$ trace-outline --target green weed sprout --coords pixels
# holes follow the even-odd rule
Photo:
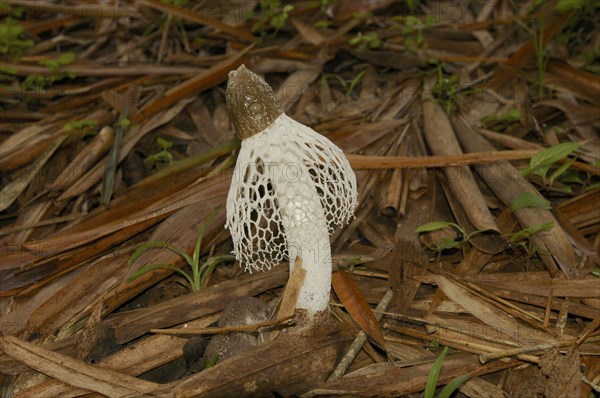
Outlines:
[[[267,26],[274,28],[274,34],[276,34],[285,24],[294,8],[293,4],[287,4],[281,7],[281,0],[261,0],[260,4],[261,6],[261,18],[253,25],[252,30],[253,33],[260,33],[262,38],[265,34]]]
[[[169,150],[174,144],[170,141],[160,137],[157,137],[156,142],[162,149],[162,150],[154,154],[148,156],[145,161],[151,164],[158,164],[165,163],[169,165],[173,162],[173,157]]]
[[[363,78],[365,75],[367,71],[367,69],[363,69],[362,71],[358,72],[356,76],[353,78],[348,87],[344,95],[349,99],[351,95],[355,88]]]
[[[492,114],[484,116],[481,120],[482,125],[486,128],[495,131],[501,131],[505,129],[508,124],[515,122],[519,122],[522,116],[520,110],[516,109],[512,109],[504,113],[498,114]]]
[[[442,352],[435,361],[429,373],[423,397],[426,398],[433,398],[439,378],[444,360],[449,348],[445,346]],[[448,398],[465,382],[471,377],[468,373],[457,377],[450,381],[442,390],[438,396],[438,398]]]
[[[537,175],[542,178],[543,183],[548,186],[552,186],[553,182],[567,171],[574,161],[574,159],[568,160],[555,170],[548,180],[547,175],[549,171],[555,163],[565,158],[578,148],[579,148],[581,144],[576,142],[565,142],[545,149],[535,154],[531,159],[528,167],[520,171],[521,175],[525,177],[531,174]]]
[[[464,248],[464,247],[474,235],[481,233],[483,231],[475,231],[469,234],[466,233],[462,227],[455,223],[440,221],[436,221],[422,225],[415,230],[417,234],[435,231],[450,227],[459,232],[461,236],[461,240],[458,241],[450,238],[445,238],[438,240],[440,241],[433,242],[433,250],[440,256],[443,251],[456,248]]]
[[[81,120],[73,121],[69,122],[64,125],[63,130],[67,132],[73,132],[84,129],[89,128],[89,129],[93,129],[97,128],[98,123],[97,120],[91,119],[83,119]]]
[[[432,19],[430,18],[426,18],[425,22],[413,15],[399,15],[391,18],[394,24],[392,29],[399,29],[404,37],[404,41],[403,43],[407,50],[411,50],[414,51],[423,45],[425,41],[425,37],[423,34],[423,28],[431,25]]]
[[[62,71],[61,67],[70,64],[75,58],[75,54],[72,52],[67,52],[62,54],[56,59],[49,59],[37,61],[41,65],[47,67],[52,74],[49,76],[44,76],[37,74],[33,74],[26,77],[22,84],[25,90],[42,89],[66,78],[72,79],[76,78],[76,75],[68,71]]]
[[[507,240],[512,244],[515,244],[524,248],[528,254],[529,257],[531,257],[536,253],[537,249],[533,247],[533,238],[536,234],[547,231],[552,229],[554,225],[553,221],[549,221],[541,224],[536,224],[510,234],[506,235]]]
[[[31,40],[21,38],[24,31],[23,27],[15,20],[10,17],[0,24],[0,54],[5,55],[18,56],[26,49],[33,46],[34,42]]]
[[[348,43],[352,46],[356,46],[358,51],[362,52],[368,48],[373,49],[378,49],[381,45],[381,40],[376,32],[370,32],[362,35],[362,32],[358,32],[356,36],[350,39]]]
[[[218,212],[218,207],[205,221],[200,228],[192,257],[183,250],[163,241],[150,241],[142,245],[134,251],[129,260],[129,265],[134,264],[141,255],[150,249],[155,248],[162,248],[170,250],[182,257],[191,268],[192,274],[190,275],[182,269],[166,264],[153,263],[145,266],[136,271],[128,280],[130,282],[147,273],[157,269],[169,269],[183,276],[189,285],[191,291],[198,291],[205,287],[208,278],[219,263],[235,260],[235,256],[227,254],[214,256],[209,258],[202,264],[200,264],[200,256],[202,240],[203,236],[208,225],[214,219]]]
[[[437,71],[438,77],[436,82],[432,89],[432,94],[439,104],[443,106],[444,110],[447,114],[452,114],[456,109],[455,101],[459,93],[458,75],[453,74],[448,77],[444,77],[442,64],[438,63]]]

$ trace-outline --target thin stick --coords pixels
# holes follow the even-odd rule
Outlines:
[[[551,312],[552,308],[551,309],[553,298],[553,288],[551,288],[548,296],[547,299],[544,318],[543,323],[543,328],[548,328],[549,326]]]
[[[247,332],[258,331],[260,328],[286,324],[293,318],[293,315],[285,318],[266,321],[254,324],[246,325],[240,325],[221,327],[213,327],[197,329],[151,329],[150,332],[152,333],[177,336],[178,335],[195,335],[218,334],[226,334],[234,332]]]
[[[361,330],[352,343],[348,350],[335,369],[328,378],[326,382],[339,380],[350,366],[360,351],[367,340],[367,336],[365,332]],[[390,303],[393,296],[392,290],[388,289],[379,304],[377,305],[375,315],[378,321],[382,318],[383,314],[380,313],[386,310]]]
[[[498,351],[482,354],[479,357],[481,363],[483,364],[489,361],[516,355],[540,351],[548,350],[552,348],[561,347],[567,347],[573,344],[575,342],[571,339],[565,340],[531,346],[522,347],[513,349]],[[600,341],[600,336],[594,336],[587,339],[586,342],[589,343]]]
[[[479,343],[469,342],[462,340],[449,339],[444,337],[439,336],[439,334],[431,334],[419,331],[411,328],[392,325],[386,322],[383,327],[394,332],[422,340],[438,343],[459,350],[476,354],[481,354],[493,351],[497,348],[491,346]]]
[[[595,331],[599,326],[600,328],[600,316],[598,316],[591,322],[590,322],[580,334],[575,343],[576,347],[582,344],[585,340],[589,341],[592,339],[588,339],[589,335]]]
[[[381,312],[381,314],[386,315],[392,318],[396,318],[404,320],[406,322],[418,323],[422,323],[428,325],[434,326],[439,329],[444,329],[460,334],[465,335],[465,337],[471,336],[466,334],[465,329],[454,326],[446,325],[438,320],[431,320],[423,318],[413,317],[408,316],[396,313],[386,312]],[[478,339],[485,341],[489,341],[494,343],[507,345],[510,346],[518,346],[518,344],[513,341],[508,340],[504,339],[500,339],[496,336],[492,337],[486,335],[477,336]]]
[[[385,215],[393,217],[397,214],[402,197],[403,188],[405,185],[404,170],[400,168],[393,170],[391,176],[389,184],[387,188],[382,207],[382,211]],[[398,140],[399,142],[399,147],[396,151],[397,155],[400,156],[406,155],[408,151],[408,146],[406,140],[403,141],[410,124],[406,124],[406,126]]]
[[[541,324],[543,321],[542,319],[503,299],[479,287],[475,284],[471,282],[458,280],[454,276],[448,275],[453,280],[471,293],[476,295],[483,300],[493,305],[501,310],[518,319],[519,319],[533,327],[541,330],[553,336],[558,337],[558,334],[553,330],[549,328],[544,328]],[[537,320],[540,324],[536,324]]]
[[[351,154],[347,154],[347,158],[354,169],[389,169],[412,168],[430,168],[485,163],[491,163],[506,160],[516,160],[529,159],[541,150],[513,150],[482,152],[467,153],[456,155],[418,156],[419,157],[405,156],[372,156]]]
[[[0,235],[6,235],[25,230],[37,228],[50,225],[62,223],[74,220],[81,217],[85,215],[85,213],[78,213],[70,215],[40,221],[35,223],[13,227],[0,229]]]

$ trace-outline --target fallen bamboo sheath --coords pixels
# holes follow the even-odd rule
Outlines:
[[[516,150],[494,151],[472,153],[468,153],[457,155],[441,155],[413,157],[411,156],[372,156],[352,154],[348,154],[347,157],[354,170],[371,169],[388,169],[431,168],[446,167],[459,165],[482,164],[503,161],[528,159],[542,150],[540,149],[535,149],[533,150]]]
[[[398,213],[399,208],[401,208],[402,204],[403,193],[405,192],[408,185],[408,180],[406,177],[406,172],[400,168],[392,170],[391,178],[386,190],[384,190],[385,194],[382,206],[382,211],[385,215],[393,217]],[[408,124],[407,127],[402,134],[399,147],[397,151],[398,156],[404,156],[408,151],[408,143],[404,136],[408,127]]]
[[[191,328],[151,329],[151,333],[176,336],[205,335],[226,334],[234,332],[251,332],[258,331],[259,329],[268,327],[287,324],[293,317],[293,315],[285,318],[271,320],[254,324],[219,327],[195,328],[191,329]]]
[[[301,335],[289,334],[283,335],[273,341],[258,346],[237,356],[230,358],[184,380],[163,385],[151,392],[152,396],[185,398],[190,397],[261,396],[276,391],[283,396],[292,396],[314,388],[325,382],[327,375],[334,369],[337,358],[346,350],[352,339],[351,331],[339,324],[322,324],[318,329],[308,330]]]
[[[427,382],[428,374],[434,358],[430,362],[403,368],[387,368],[374,374],[358,375],[351,377],[346,377],[336,381],[324,383],[314,390],[304,393],[300,397],[327,396],[341,395],[346,396],[363,396],[396,397],[401,395],[423,391]],[[460,353],[446,359],[439,380],[439,384],[446,384],[456,377],[467,373],[472,377],[476,377],[519,365],[522,362],[514,360],[495,362],[481,366],[477,361],[476,356]]]
[[[444,170],[450,190],[472,225],[479,231],[494,231],[499,234],[495,221],[469,167],[462,164],[446,168]],[[438,155],[459,155],[463,152],[447,114],[435,100],[432,95],[434,84],[433,79],[427,79],[424,84],[424,88],[421,95],[424,126],[424,135],[432,153]],[[446,194],[449,199],[451,195]]]
[[[114,329],[117,342],[122,343],[129,341],[144,334],[152,329],[164,327],[168,327],[210,314],[221,310],[232,297],[255,295],[269,289],[282,285],[288,277],[288,271],[286,267],[278,266],[267,272],[245,276],[208,287],[202,291],[175,298],[144,309],[128,313],[116,314],[110,317],[105,321],[106,325]]]
[[[521,354],[550,350],[550,349],[560,347],[568,347],[576,343],[572,340],[562,340],[555,342],[530,346],[521,347],[513,349],[493,352],[482,354],[479,357],[480,362],[484,364],[492,360],[504,358]],[[600,336],[593,336],[586,341],[589,343],[600,341]]]
[[[76,387],[83,388],[111,397],[122,397],[131,394],[139,396],[146,391],[151,391],[161,386],[157,384],[142,380],[107,369],[102,369],[65,355],[47,350],[13,336],[0,336],[0,349],[13,358],[46,375]]]
[[[95,363],[97,367],[118,372],[128,376],[138,376],[173,361],[182,356],[182,348],[187,339],[164,335],[152,335],[138,340],[127,347],[100,360]],[[52,397],[71,398],[85,395],[89,390],[72,386],[55,379],[50,379],[22,390],[16,397],[23,398]],[[204,327],[218,320],[218,313],[185,324],[189,327]]]
[[[540,253],[550,253],[568,278],[573,278],[577,276],[575,255],[573,249],[564,232],[550,211],[536,208],[521,208],[514,213],[516,217],[524,228],[548,222],[554,223],[552,229],[541,234],[537,234],[533,239],[538,246]],[[520,174],[516,168],[504,161],[494,165],[479,165],[475,167],[476,171],[498,197],[509,208],[514,199],[524,192],[528,192],[539,197],[539,192],[524,178]],[[468,120],[461,117],[455,117],[452,121],[457,126],[458,138],[466,151],[482,154],[494,147],[487,140],[473,131]],[[557,269],[548,255],[541,255],[550,272],[554,273]]]

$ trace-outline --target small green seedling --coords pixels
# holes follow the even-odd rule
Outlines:
[[[3,23],[0,24],[0,54],[14,56],[20,56],[24,50],[34,45],[33,40],[23,39],[22,37],[24,30],[22,26],[13,18],[10,17],[5,19]]]
[[[445,347],[434,363],[429,373],[423,397],[426,398],[433,398],[435,393],[441,370],[445,357],[448,352],[448,347]],[[445,386],[437,397],[440,398],[448,398],[465,382],[471,377],[468,373],[457,377],[452,380]]]
[[[418,17],[411,15],[401,15],[390,18],[394,24],[393,29],[399,29],[404,37],[403,45],[408,49],[414,50],[422,46],[425,42],[425,38],[422,31],[425,26],[429,24],[431,20],[427,18],[425,23]],[[396,23],[400,23],[397,26]]]
[[[549,61],[549,57],[546,53],[544,40],[545,25],[543,16],[539,22],[534,21],[531,31],[535,57],[536,67],[539,89],[538,95],[540,99],[543,99],[544,93],[545,72]]]
[[[56,59],[49,59],[39,60],[39,64],[47,67],[50,71],[54,72],[58,71],[60,67],[67,65],[73,62],[75,58],[75,54],[72,52],[67,52],[62,54]]]
[[[235,260],[235,256],[226,254],[214,256],[207,259],[206,263],[200,264],[200,254],[203,235],[208,225],[216,216],[220,209],[218,207],[205,221],[200,228],[192,257],[183,250],[163,241],[150,241],[142,245],[134,251],[129,260],[130,266],[135,263],[140,256],[147,251],[153,248],[164,248],[172,251],[182,257],[190,267],[192,272],[191,275],[179,268],[170,265],[164,264],[153,263],[146,265],[135,272],[129,279],[130,282],[151,271],[158,269],[169,269],[183,276],[189,285],[190,291],[198,291],[205,287],[209,277],[219,263]]]
[[[356,47],[358,51],[363,51],[368,48],[373,49],[378,49],[381,45],[381,41],[377,33],[378,32],[370,32],[363,35],[361,31],[356,36],[349,40],[349,44]]]
[[[438,254],[438,258],[444,250],[448,250],[458,248],[464,249],[464,247],[474,235],[482,232],[480,231],[475,231],[467,235],[463,228],[456,224],[451,222],[435,221],[437,222],[432,222],[422,225],[415,230],[417,234],[441,230],[450,227],[459,232],[460,236],[460,240],[456,240],[447,237],[434,242],[433,245],[432,250]]]
[[[536,208],[550,210],[552,207],[551,202],[544,198],[539,195],[534,194],[526,191],[519,195],[512,201],[510,209],[513,213],[522,208]]]
[[[574,159],[569,160],[556,169],[549,179],[547,179],[548,172],[555,163],[567,157],[581,145],[580,143],[572,142],[566,142],[545,149],[535,154],[531,159],[527,168],[521,170],[521,175],[526,176],[533,174],[541,177],[545,185],[551,186],[553,182],[567,171],[574,161]]]
[[[314,11],[319,10],[322,14],[327,14],[329,6],[335,4],[337,0],[315,0],[309,3],[309,9]],[[312,26],[319,28],[329,28],[333,23],[333,21],[326,19],[320,19],[315,22]]]
[[[533,237],[537,234],[550,230],[554,227],[553,221],[549,221],[545,223],[533,225],[516,232],[506,235],[507,240],[512,244],[516,244],[517,246],[521,246],[528,254],[530,259],[537,251],[533,244]]]
[[[63,130],[67,132],[73,132],[84,129],[92,128],[96,128],[98,123],[97,120],[91,119],[83,119],[81,120],[73,121],[69,122],[64,125]]]
[[[47,59],[38,61],[39,64],[47,67],[52,74],[49,76],[44,76],[37,74],[30,75],[26,77],[22,84],[24,89],[27,90],[43,89],[57,82],[66,78],[73,79],[76,77],[72,72],[66,71],[62,71],[61,67],[70,64],[75,58],[75,54],[72,52],[67,52],[62,54],[56,59]]]
[[[274,28],[274,35],[283,27],[289,18],[290,14],[294,8],[292,4],[287,4],[282,7],[280,0],[261,0],[261,18],[252,26],[252,32],[256,33],[260,33],[261,37],[263,37],[267,28]]]
[[[357,74],[352,80],[348,86],[345,95],[348,99],[350,97],[355,88],[363,78],[365,75],[368,69],[364,69],[358,73]]]
[[[447,114],[452,114],[456,109],[456,105],[455,101],[457,97],[459,89],[458,78],[457,74],[453,74],[448,77],[444,77],[442,64],[438,63],[437,73],[438,71],[438,77],[436,82],[432,89],[432,94],[437,101],[444,109]]]
[[[162,150],[154,154],[148,156],[145,161],[153,165],[157,165],[164,164],[170,165],[173,160],[173,155],[168,151],[173,147],[173,143],[167,140],[160,137],[157,137],[156,143],[162,148]]]
[[[8,15],[15,18],[19,19],[23,17],[24,9],[25,8],[19,7],[17,7],[13,5],[10,5],[3,1],[0,1],[0,13],[3,15]]]
[[[493,114],[487,115],[481,119],[482,125],[486,128],[491,129],[495,131],[499,131],[505,128],[506,125],[512,123],[521,121],[521,114],[520,110],[516,109],[512,109],[504,113],[498,114]]]

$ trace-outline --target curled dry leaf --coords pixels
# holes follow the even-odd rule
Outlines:
[[[332,276],[332,284],[335,292],[340,300],[351,316],[372,339],[381,347],[385,347],[385,339],[381,327],[369,305],[357,285],[348,274],[342,271],[335,271]]]

